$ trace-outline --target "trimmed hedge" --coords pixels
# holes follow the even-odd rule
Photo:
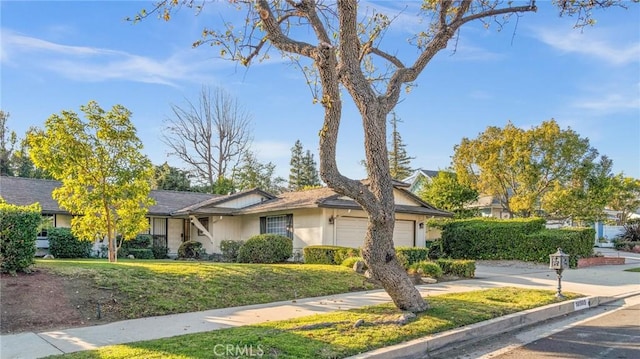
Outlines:
[[[292,239],[281,235],[271,234],[261,234],[250,238],[239,248],[237,261],[243,263],[273,263],[284,262],[292,256],[293,252],[293,243]]]
[[[87,258],[90,256],[92,247],[92,242],[78,239],[72,232],[70,228],[58,227],[60,228],[51,228],[47,231],[49,243],[49,252],[56,258]]]
[[[395,250],[397,258],[399,262],[405,269],[409,269],[414,263],[425,261],[429,259],[429,248],[407,247],[397,247]]]
[[[361,257],[348,257],[340,264],[348,268],[353,268],[356,262],[360,261],[364,262],[364,259]],[[364,267],[366,270],[366,263]]]
[[[541,262],[548,262],[548,255],[555,252],[559,246],[564,252],[570,255],[570,265],[574,268],[577,264],[577,258],[591,256],[593,252],[592,247],[595,234],[594,230],[590,228],[582,229],[544,229],[544,219],[528,219],[506,220],[484,219],[450,221],[444,225],[442,235],[442,247],[445,256],[461,259],[492,260],[517,260]]]
[[[410,265],[408,271],[410,275],[416,273],[433,278],[438,278],[443,275],[443,271],[441,267],[435,262],[423,260],[423,261],[416,262]]]
[[[0,222],[2,225],[0,228],[0,268],[1,272],[15,273],[19,271],[25,272],[29,272],[29,267],[34,264],[34,258],[36,251],[36,243],[38,228],[42,222],[41,209],[39,205],[35,204],[28,206],[18,206],[5,203],[0,198]]]
[[[526,240],[519,250],[521,260],[549,263],[549,255],[556,252],[558,247],[564,252],[569,255],[569,263],[571,268],[575,268],[579,258],[593,257],[593,245],[596,231],[593,228],[567,229],[547,229],[528,235]]]
[[[337,246],[308,246],[303,249],[304,262],[308,264],[328,264],[333,265],[342,264],[344,260],[350,257],[360,257],[360,250],[353,248]]]
[[[440,267],[445,275],[450,275],[459,277],[464,278],[474,278],[476,266],[475,265],[475,261],[471,260],[440,259],[437,259],[436,262]]]
[[[133,255],[136,259],[154,259],[155,257],[154,252],[152,249],[148,248],[133,248],[128,251],[129,255]]]

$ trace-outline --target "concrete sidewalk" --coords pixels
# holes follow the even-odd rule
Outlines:
[[[0,358],[37,358],[52,355],[99,348],[103,346],[169,337],[185,334],[203,332],[232,327],[293,318],[389,302],[389,296],[382,290],[375,290],[322,297],[222,309],[121,321],[103,325],[37,333],[26,333],[0,336]],[[512,286],[555,290],[557,282],[556,274],[543,265],[522,264],[514,265],[509,262],[485,262],[479,261],[477,267],[475,279],[418,286],[424,296],[429,296],[497,287]],[[593,306],[609,298],[622,298],[640,294],[640,273],[625,272],[624,269],[640,266],[640,255],[625,253],[627,264],[583,268],[564,271],[562,286],[563,291],[577,292],[591,297],[589,305]],[[537,314],[534,320],[544,320],[545,314]],[[573,308],[573,302],[563,306]],[[550,313],[558,314],[558,309],[553,309]],[[380,357],[389,356],[388,352]],[[553,304],[561,308],[562,304]]]

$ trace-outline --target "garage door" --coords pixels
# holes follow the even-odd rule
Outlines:
[[[362,246],[366,232],[368,221],[366,218],[359,218],[343,217],[336,219],[335,223],[336,227],[336,244],[339,246],[357,248]],[[394,230],[394,244],[396,247],[401,246],[414,246],[414,230],[415,228],[414,221],[397,220]]]

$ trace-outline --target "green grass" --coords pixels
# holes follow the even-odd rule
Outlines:
[[[498,288],[471,292],[447,294],[428,298],[431,308],[405,325],[399,325],[393,322],[403,313],[390,304],[372,306],[346,311],[341,311],[289,320],[180,336],[170,338],[111,346],[91,351],[63,355],[62,358],[193,358],[253,357],[246,352],[251,349],[254,355],[262,353],[264,358],[341,358],[459,327],[520,311],[556,302],[553,291],[512,288]],[[354,323],[362,318],[365,324],[355,328]],[[565,293],[566,299],[575,299],[578,295]],[[223,355],[228,345],[234,355]]]
[[[83,278],[89,280],[95,287],[111,289],[118,300],[118,310],[123,318],[135,318],[237,306],[328,295],[353,291],[372,289],[372,285],[365,282],[364,277],[343,266],[288,264],[264,265],[260,264],[238,264],[180,261],[120,260],[116,263],[109,263],[104,260],[38,260],[36,267],[70,278]]]
[[[633,268],[627,269],[624,271],[633,272],[640,272],[640,267],[636,267],[638,268]]]

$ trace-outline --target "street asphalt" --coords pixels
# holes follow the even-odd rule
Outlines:
[[[20,358],[27,359],[72,352],[95,349],[104,346],[156,339],[271,321],[281,320],[389,302],[387,294],[381,290],[369,291],[263,304],[129,320],[94,326],[36,333],[24,333],[0,336],[0,359]],[[640,273],[623,271],[629,268],[640,267],[640,255],[607,249],[596,249],[606,256],[624,256],[627,264],[599,266],[566,270],[563,274],[561,290],[584,294],[588,298],[555,304],[518,313],[362,354],[351,358],[384,358],[417,356],[456,342],[476,339],[481,335],[493,335],[537,322],[619,299],[640,295]],[[556,290],[557,275],[545,265],[521,264],[515,265],[511,262],[478,262],[474,279],[438,283],[418,286],[424,296],[428,296],[490,288],[510,286]]]

